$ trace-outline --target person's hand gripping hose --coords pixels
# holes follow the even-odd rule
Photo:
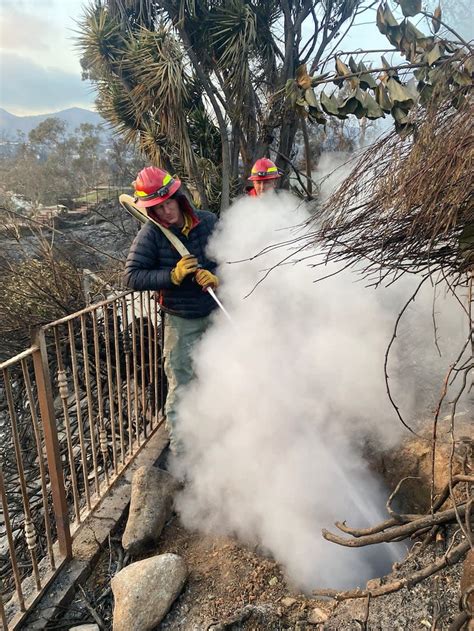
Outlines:
[[[215,290],[219,283],[218,277],[212,273],[208,270],[204,269],[198,269],[195,274],[195,279],[197,283],[201,286],[204,291],[208,290],[210,288]]]
[[[187,275],[195,273],[198,269],[198,263],[197,258],[190,254],[189,254],[182,257],[178,262],[171,272],[171,281],[176,285],[180,285],[183,281]]]

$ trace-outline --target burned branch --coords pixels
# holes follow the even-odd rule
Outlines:
[[[406,476],[399,481],[395,488],[390,495],[386,503],[386,509],[389,514],[396,522],[400,523],[404,523],[409,522],[417,518],[417,515],[405,514],[399,514],[394,511],[391,506],[393,502],[401,487],[406,480],[415,479],[420,479],[415,476]]]
[[[371,590],[362,590],[358,589],[350,591],[340,591],[330,589],[313,591],[313,595],[333,598],[336,600],[344,600],[358,598],[376,597],[395,592],[404,587],[410,588],[425,579],[446,567],[457,563],[466,553],[469,549],[469,542],[463,541],[454,547],[443,556],[427,566],[409,576],[400,579]]]
[[[359,547],[386,542],[390,542],[413,535],[417,532],[436,525],[451,523],[455,522],[457,513],[463,517],[466,512],[467,504],[465,503],[456,508],[452,508],[433,515],[421,515],[412,520],[407,523],[401,525],[395,520],[395,524],[384,528],[385,529],[372,534],[357,537],[353,539],[349,539],[338,536],[325,529],[321,532],[326,540],[348,547]]]

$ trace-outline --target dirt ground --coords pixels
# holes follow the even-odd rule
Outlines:
[[[293,592],[286,583],[280,567],[271,559],[265,557],[231,539],[206,537],[186,532],[176,517],[164,531],[158,552],[173,552],[182,555],[191,571],[185,589],[160,627],[160,631],[215,631],[222,629],[253,631],[313,630],[336,631],[365,629],[372,631],[418,631],[424,628],[431,629],[434,615],[439,617],[437,629],[447,629],[458,610],[459,584],[462,564],[450,568],[437,577],[416,586],[410,590],[405,589],[391,595],[371,600],[367,618],[367,600],[353,600],[343,603],[313,598],[307,595]],[[430,550],[400,569],[392,578],[402,576],[434,560],[434,550]]]
[[[301,595],[292,594],[286,605],[282,602],[290,593],[278,564],[230,538],[218,538],[189,533],[182,527],[177,517],[165,528],[159,552],[173,552],[182,555],[190,569],[190,575],[185,589],[160,628],[164,630],[194,630],[219,628],[215,625],[236,620],[235,628],[248,629],[271,629],[300,628],[297,622],[307,620],[307,612],[311,602]],[[323,608],[329,613],[332,606],[325,602]],[[243,619],[247,614],[251,614],[247,620]]]
[[[369,607],[366,598],[338,603],[332,600],[324,600],[293,592],[286,583],[280,566],[272,560],[230,538],[212,537],[186,531],[180,523],[178,516],[174,515],[166,525],[157,548],[150,555],[171,552],[181,555],[188,565],[189,576],[183,590],[157,631],[361,631],[421,631],[425,629],[446,630],[458,612],[459,588],[462,562],[409,589],[403,589],[393,594],[370,600]],[[112,629],[113,601],[109,586],[110,579],[124,561],[118,532],[103,554],[94,574],[61,618],[48,626],[49,629],[67,629],[75,624],[98,621],[94,613],[100,617],[104,629]],[[406,564],[385,581],[403,576],[433,561],[435,552],[433,546]],[[432,626],[436,617],[437,627]]]

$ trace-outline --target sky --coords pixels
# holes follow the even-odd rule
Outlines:
[[[90,0],[0,0],[0,107],[16,115],[25,115],[55,112],[73,106],[94,109],[94,94],[90,83],[82,81],[79,54],[74,45],[76,22],[83,16],[84,6],[89,6]],[[371,9],[359,17],[341,47],[346,50],[381,48],[387,48],[388,42],[375,27],[375,10]],[[380,60],[380,54],[366,57],[365,61]]]
[[[74,37],[75,21],[81,17],[85,3],[80,0],[0,0],[0,107],[16,115],[24,115],[54,112],[74,106],[94,109],[94,97],[89,83],[81,80],[81,70],[78,53],[74,47]]]
[[[83,8],[89,4],[88,0],[0,0],[0,107],[16,115],[27,115],[53,112],[75,106],[94,110],[94,95],[90,84],[81,80],[81,70],[78,53],[74,45],[74,33],[76,22],[83,15]],[[372,48],[384,45],[384,41],[374,26],[375,12],[367,12],[361,20],[362,24],[354,27],[353,33],[346,43],[352,47],[364,45],[370,40]]]

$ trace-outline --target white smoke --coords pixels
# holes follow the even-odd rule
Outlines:
[[[345,271],[316,284],[313,280],[336,271],[335,267],[312,268],[313,258],[294,262],[316,252],[309,247],[296,254],[293,240],[303,234],[301,226],[308,213],[289,193],[271,194],[238,201],[223,215],[208,250],[219,263],[219,295],[233,319],[232,324],[217,310],[213,324],[194,353],[196,377],[181,400],[179,434],[185,452],[175,468],[189,480],[177,503],[184,525],[208,532],[235,535],[245,542],[258,543],[285,567],[289,579],[295,586],[309,590],[317,586],[352,586],[381,571],[376,562],[395,558],[399,553],[387,547],[374,551],[345,549],[323,540],[320,530],[346,518],[351,525],[364,527],[383,519],[386,495],[370,472],[361,454],[366,436],[395,447],[403,429],[387,399],[383,371],[384,353],[392,334],[395,318],[415,283],[395,284],[390,291],[367,289],[357,275]],[[399,374],[405,380],[392,384],[401,407],[411,422],[418,385],[399,363],[395,351],[390,362],[391,374]],[[425,324],[418,343],[432,349],[431,333]],[[286,247],[268,247],[286,241]],[[417,360],[423,360],[417,345]],[[271,269],[287,256],[285,263]],[[463,329],[456,320],[456,331]],[[430,362],[429,372],[437,368]]]
[[[317,169],[312,175],[313,178],[319,186],[319,190],[322,202],[325,202],[330,196],[342,183],[348,176],[354,167],[361,153],[360,149],[357,153],[353,153],[337,151],[327,152],[322,154],[318,162]]]

